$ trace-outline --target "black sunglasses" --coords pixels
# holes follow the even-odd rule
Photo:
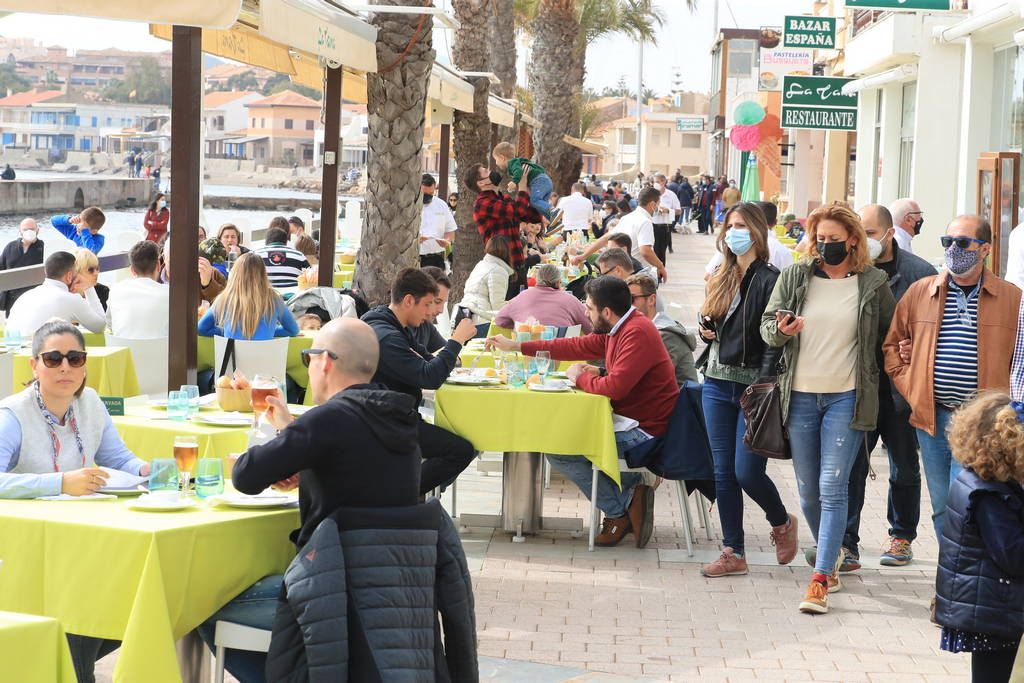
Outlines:
[[[38,356],[46,367],[52,369],[60,367],[66,357],[70,367],[75,368],[80,368],[86,363],[87,355],[85,351],[72,350],[65,354],[58,351],[41,352]]]
[[[941,244],[944,249],[948,249],[951,245],[955,244],[960,248],[966,250],[973,244],[983,245],[988,243],[986,241],[967,237],[961,237],[941,236],[940,239]]]
[[[331,351],[326,349],[319,349],[311,348],[309,349],[305,349],[300,352],[301,357],[304,367],[308,368],[310,365],[311,355],[318,355],[326,353],[331,360],[336,361],[340,358],[338,355]]]

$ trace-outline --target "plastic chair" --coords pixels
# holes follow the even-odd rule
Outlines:
[[[265,653],[269,650],[271,639],[271,631],[250,627],[227,621],[216,621],[214,641],[215,646],[214,673],[216,683],[224,683],[225,673],[225,648]]]
[[[280,382],[285,382],[289,341],[289,337],[280,337],[271,340],[259,341],[250,341],[236,340],[234,345],[235,349],[235,363],[233,367],[229,361],[228,372],[236,368],[250,380],[257,374],[277,378]],[[214,371],[219,373],[227,346],[227,338],[215,335],[214,340],[215,361]]]
[[[575,325],[562,328],[562,327],[557,328],[557,338],[575,338],[581,336],[582,332],[582,326],[578,324]]]
[[[106,345],[111,346],[118,346],[127,347],[131,354],[136,371],[140,393],[149,396],[166,393],[168,389],[168,364],[169,340],[165,338],[161,339],[133,339],[118,337],[111,335],[105,335]]]

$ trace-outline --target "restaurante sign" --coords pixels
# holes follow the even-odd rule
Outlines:
[[[836,130],[856,130],[858,95],[845,95],[842,91],[843,86],[852,79],[832,77],[808,76],[786,76],[783,83],[782,96],[781,124],[783,128],[825,129]]]

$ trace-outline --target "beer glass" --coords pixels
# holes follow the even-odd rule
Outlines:
[[[253,431],[259,431],[263,416],[267,410],[267,397],[273,395],[278,394],[280,390],[278,380],[273,377],[268,377],[257,374],[253,379],[251,387],[251,400],[254,413]]]
[[[178,467],[181,484],[181,491],[187,495],[189,489],[191,476],[198,456],[199,446],[197,437],[193,435],[181,435],[174,438],[174,458]]]

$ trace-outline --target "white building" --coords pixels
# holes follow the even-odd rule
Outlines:
[[[205,93],[203,107],[207,158],[230,156],[228,144],[237,145],[238,138],[246,138],[249,124],[248,104],[265,98],[262,93],[251,91],[213,91]]]

